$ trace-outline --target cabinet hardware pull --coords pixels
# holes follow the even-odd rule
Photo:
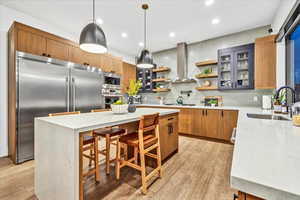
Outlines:
[[[223,118],[224,114],[224,111],[222,110],[221,115]]]
[[[173,120],[175,118],[170,118],[167,120]]]
[[[42,53],[42,56],[47,56],[46,53]]]
[[[46,56],[51,57],[51,55],[49,54]]]
[[[202,110],[202,116],[204,116],[204,110]]]
[[[208,114],[207,109],[206,111],[206,117]]]

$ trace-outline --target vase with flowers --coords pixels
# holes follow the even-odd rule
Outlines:
[[[136,81],[137,80],[130,80],[128,90],[127,88],[128,100],[128,112],[132,112],[131,113],[136,111],[136,107],[134,103],[134,96],[136,96],[137,95],[140,88],[141,88],[142,84],[140,80]]]

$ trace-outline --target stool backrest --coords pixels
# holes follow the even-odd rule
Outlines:
[[[143,131],[144,132],[149,132],[147,131],[155,130],[156,127],[159,123],[159,113],[155,113],[157,114],[146,115],[142,116],[139,123],[139,130]]]
[[[80,111],[76,111],[72,112],[67,112],[53,113],[48,114],[49,117],[55,116],[59,116],[68,115],[80,114]]]
[[[100,112],[111,111],[111,109],[95,109],[91,110],[91,112]]]

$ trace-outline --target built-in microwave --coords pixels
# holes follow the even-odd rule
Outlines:
[[[120,82],[121,78],[119,75],[112,73],[104,73],[104,84],[109,85],[116,86],[120,86]]]

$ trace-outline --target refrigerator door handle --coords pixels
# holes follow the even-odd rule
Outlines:
[[[66,77],[66,81],[67,93],[67,98],[66,96],[67,100],[67,112],[70,112],[70,84],[69,79],[70,78]]]
[[[76,107],[76,91],[75,82],[75,78],[72,78],[72,82],[73,92],[73,111],[75,111]]]

